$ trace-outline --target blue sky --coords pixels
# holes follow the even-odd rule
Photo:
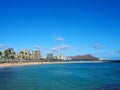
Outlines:
[[[119,5],[120,1],[118,0],[0,0],[0,49],[4,48],[13,47],[17,52],[25,48],[29,49],[33,49],[37,48],[41,50],[42,56],[45,56],[47,52],[52,52],[56,53],[57,52],[62,53],[67,56],[72,55],[78,55],[91,54],[97,56],[97,57],[113,59],[120,59],[120,7]]]

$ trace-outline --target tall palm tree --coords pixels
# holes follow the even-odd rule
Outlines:
[[[22,50],[20,53],[21,60],[19,61],[22,62],[22,60],[24,57],[24,52]]]
[[[4,58],[7,59],[9,58],[9,52],[10,51],[6,50],[4,52]]]
[[[10,49],[8,49],[9,59],[12,59],[12,50]]]
[[[4,53],[4,58],[8,60],[11,59],[13,59],[13,48],[9,48],[5,50]]]
[[[12,60],[16,58],[15,57],[16,53],[14,52],[12,52],[12,58],[11,56]]]
[[[6,63],[6,60],[8,60],[9,58],[9,52],[7,48],[4,52],[4,57],[5,59],[4,59]]]
[[[0,58],[2,58],[2,52],[0,50]]]

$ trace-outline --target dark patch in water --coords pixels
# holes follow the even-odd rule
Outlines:
[[[120,90],[120,84],[109,84],[102,86],[96,90]]]

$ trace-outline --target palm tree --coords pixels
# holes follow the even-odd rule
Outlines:
[[[13,61],[15,52],[13,52],[13,48],[9,48],[5,50],[4,53],[4,58],[10,60],[8,59],[12,59]]]
[[[8,50],[5,50],[4,53],[4,58],[7,59],[9,58],[9,54]]]
[[[5,61],[9,59],[9,52],[7,48],[4,52],[4,55]]]
[[[11,56],[12,60],[16,58],[15,57],[16,53],[14,52],[12,52],[12,58]]]
[[[2,52],[0,50],[0,58],[2,58]]]
[[[22,60],[24,57],[24,52],[22,50],[20,53],[21,60],[19,61],[22,62]]]
[[[9,59],[12,59],[12,50],[10,49],[8,49]]]

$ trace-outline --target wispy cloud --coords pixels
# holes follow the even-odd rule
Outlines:
[[[56,41],[60,42],[64,41],[64,38],[62,37],[58,37],[57,36]]]
[[[38,45],[34,45],[35,50],[36,49],[40,49],[40,46]]]
[[[55,46],[53,49],[52,47],[52,51],[53,51],[57,52],[61,50],[68,50],[72,47],[69,45],[58,45],[59,46]]]
[[[0,49],[5,49],[5,45],[4,44],[0,44]]]
[[[101,45],[97,43],[98,44],[96,44],[92,47],[96,50],[100,50],[101,49]]]

